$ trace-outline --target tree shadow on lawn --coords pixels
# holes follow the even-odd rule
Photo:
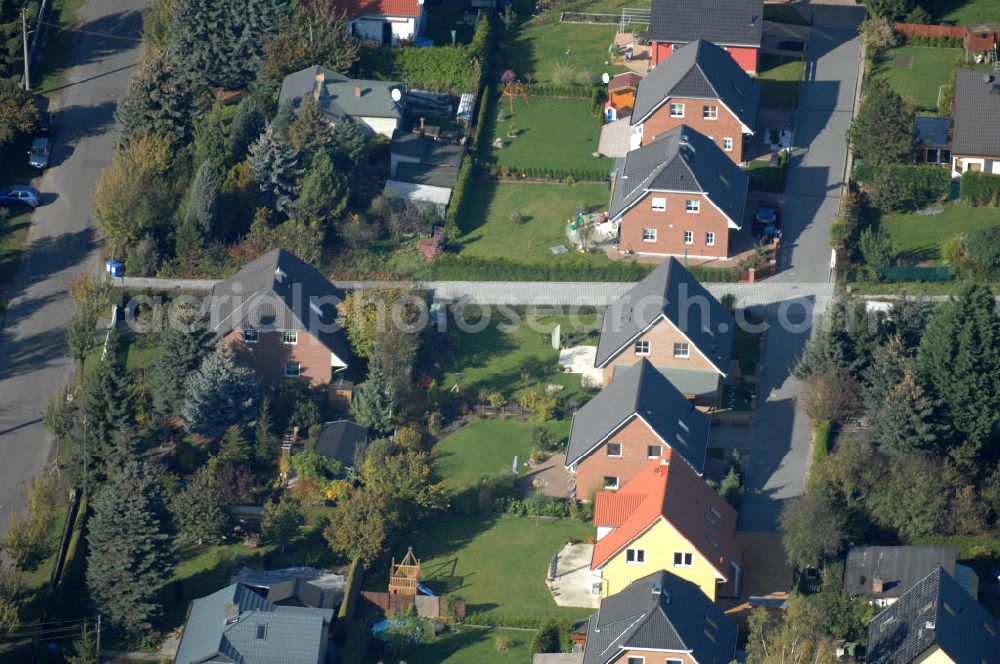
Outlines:
[[[471,191],[465,195],[471,195],[471,200],[463,206],[463,216],[457,221],[462,233],[461,238],[454,243],[458,246],[460,251],[469,245],[482,239],[483,233],[473,233],[485,224],[489,215],[489,210],[497,194],[498,183],[495,179],[474,181]]]
[[[493,359],[500,355],[514,351],[517,346],[510,336],[500,331],[495,324],[490,323],[485,329],[478,332],[460,332],[459,351],[444,368],[444,374],[463,374],[461,388],[467,391],[472,388],[482,387],[482,383],[495,384],[496,376],[486,381],[466,382],[468,378],[466,372],[470,369],[487,367]],[[475,325],[475,320],[469,318],[469,325]],[[443,387],[450,388],[455,382],[451,382]]]

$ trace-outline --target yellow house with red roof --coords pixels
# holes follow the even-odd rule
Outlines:
[[[613,595],[633,582],[659,570],[666,570],[699,586],[712,602],[719,596],[735,597],[739,594],[742,554],[735,538],[737,512],[713,490],[680,457],[671,463],[672,450],[668,448],[666,454],[657,459],[617,491],[603,491],[596,494],[594,520],[598,535],[590,568],[602,579],[601,597]]]

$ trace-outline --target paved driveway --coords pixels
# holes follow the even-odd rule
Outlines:
[[[66,285],[82,271],[99,269],[100,255],[95,231],[88,215],[91,194],[100,171],[110,160],[114,143],[113,111],[140,56],[141,13],[149,0],[90,0],[81,10],[81,31],[74,45],[73,65],[63,86],[52,94],[50,106],[56,128],[51,167],[36,184],[46,204],[36,210],[29,233],[29,243],[11,292],[12,298],[0,336],[0,475],[0,534],[5,530],[10,511],[20,507],[20,492],[26,481],[43,470],[52,451],[52,439],[40,420],[46,402],[69,378],[73,369],[65,344],[65,323],[72,310]]]

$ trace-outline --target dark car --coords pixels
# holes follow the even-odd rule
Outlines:
[[[40,194],[35,188],[24,185],[20,185],[0,190],[0,205],[8,206],[19,205],[24,205],[33,208],[37,207],[40,203]]]
[[[53,133],[53,127],[51,119],[51,113],[47,112],[41,112],[36,132],[38,135],[49,136]]]

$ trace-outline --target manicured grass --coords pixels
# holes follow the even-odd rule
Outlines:
[[[764,9],[764,19],[770,21],[798,25],[808,25],[808,23],[799,11],[795,7],[787,5],[771,4],[765,4]]]
[[[567,85],[577,84],[588,85],[600,84],[601,74],[605,72],[614,73],[622,71],[621,67],[613,68],[610,64],[609,46],[613,43],[616,25],[562,23],[558,22],[560,8],[553,8],[541,23],[536,17],[521,23],[514,38],[505,46],[506,58],[502,66],[512,69],[522,80],[546,84]]]
[[[468,331],[459,332],[459,349],[443,368],[440,384],[444,389],[450,389],[458,383],[462,392],[475,398],[481,390],[498,391],[509,399],[516,398],[524,389],[550,383],[564,385],[565,389],[556,396],[567,398],[591,393],[581,387],[579,375],[560,373],[558,366],[558,352],[550,346],[551,333],[557,324],[561,326],[563,338],[578,325],[588,331],[600,329],[600,318],[596,313],[579,315],[577,321],[569,316],[538,316],[519,310],[516,314],[522,318],[518,322],[494,310],[495,319],[480,332]],[[471,326],[479,320],[471,311],[466,317]],[[586,340],[577,342],[596,344],[596,332]],[[508,324],[512,329],[504,331],[499,330],[500,324]]]
[[[497,418],[476,420],[441,440],[436,446],[436,468],[447,486],[456,493],[477,485],[480,478],[484,476],[495,477],[511,470],[515,455],[522,466],[535,447],[532,438],[532,426],[525,422]],[[546,426],[555,436],[556,440],[565,440],[568,434],[569,420],[549,422]]]
[[[85,0],[54,0],[51,4],[46,20],[51,25],[45,26],[49,33],[46,39],[41,63],[32,74],[33,87],[37,93],[45,94],[60,86],[65,72],[72,64],[71,60],[75,35],[71,29],[77,25],[79,9],[83,6]]]
[[[968,207],[951,204],[946,206],[944,212],[937,216],[923,216],[912,213],[893,213],[883,218],[881,223],[891,236],[896,259],[940,262],[940,244],[958,233],[967,233],[986,226],[1000,225],[1000,209],[984,207]]]
[[[802,61],[799,57],[764,54],[761,58],[760,70],[758,80],[762,88],[761,104],[765,106],[782,107],[793,107],[798,96],[803,67]]]
[[[927,110],[936,111],[940,86],[948,84],[954,64],[962,57],[962,49],[911,46],[902,46],[886,51],[875,59],[873,74],[888,81],[891,87],[919,110]],[[910,66],[898,67],[900,60],[909,61]]]
[[[995,22],[1000,18],[1000,0],[935,0],[929,4],[929,8],[935,20],[933,22],[964,26],[973,25],[978,23]]]
[[[502,139],[505,147],[489,150],[498,164],[516,168],[584,169],[606,173],[610,171],[611,159],[595,158],[600,132],[598,121],[591,116],[589,99],[562,99],[532,96],[526,102],[523,97],[517,97],[511,114],[509,101],[505,98],[496,106],[497,114],[492,133],[485,145],[490,147],[496,137]],[[511,127],[516,128],[516,135],[511,139]]]
[[[30,212],[13,209],[8,209],[0,213],[10,215],[0,221],[0,286],[5,286],[10,284],[15,276],[30,223]]]
[[[593,536],[593,527],[583,521],[572,519],[536,519],[521,517],[484,517],[446,514],[433,516],[407,536],[398,537],[400,551],[394,551],[398,559],[409,545],[421,562],[421,582],[440,594],[452,593],[464,599],[469,613],[489,613],[508,616],[584,616],[587,610],[559,608],[554,602],[545,584],[545,578],[551,557],[569,541]],[[384,591],[387,585],[385,569],[375,569],[367,576],[365,589]]]
[[[460,626],[439,635],[432,641],[418,645],[405,653],[405,661],[412,664],[529,664],[532,657],[530,649],[534,632],[494,628],[480,628],[469,626]],[[497,652],[496,641],[499,636],[510,640],[508,648],[505,652]]]
[[[609,199],[609,192],[603,184],[579,183],[573,185],[485,181],[476,183],[468,193],[471,199],[465,209],[467,213],[460,223],[464,233],[462,237],[462,253],[475,256],[509,258],[527,262],[546,262],[586,257],[574,252],[557,256],[552,254],[550,248],[563,245],[572,250],[572,246],[565,234],[566,223],[580,207],[591,209],[606,209]],[[524,222],[516,225],[510,218],[516,211],[523,216]],[[608,260],[603,254],[592,258],[602,260]]]
[[[771,165],[769,160],[753,160],[749,164],[746,170],[749,180],[749,187],[753,189],[772,192],[780,192],[784,191],[785,183],[786,169],[778,165]]]

